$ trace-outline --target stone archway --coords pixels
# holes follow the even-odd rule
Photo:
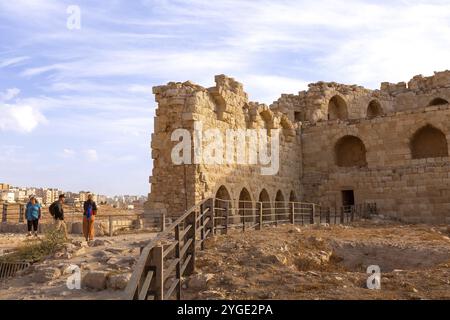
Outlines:
[[[275,198],[275,215],[276,213],[275,220],[277,221],[281,220],[285,220],[288,218],[286,214],[287,212],[286,207],[285,198],[281,190],[278,190],[278,191]]]
[[[226,218],[226,209],[228,206],[228,216],[230,217],[228,223],[232,223],[231,217],[233,214],[232,205],[232,201],[231,196],[227,188],[223,185],[216,191],[214,203],[216,220],[215,223],[216,226],[220,225],[224,225],[227,223]]]
[[[430,125],[426,125],[418,130],[416,132],[411,139],[410,146],[412,159],[436,158],[437,157],[448,157],[448,145],[446,137],[444,133],[440,130]]]
[[[253,202],[249,191],[245,188],[243,188],[240,193],[239,198],[239,215],[241,218],[241,222],[254,222],[255,220],[255,216],[253,208]]]
[[[328,120],[344,120],[348,119],[348,107],[346,102],[341,96],[337,95],[336,95],[330,99],[328,106]]]
[[[273,221],[274,219],[273,215],[272,214],[271,203],[269,194],[266,189],[264,189],[260,192],[259,197],[259,201],[262,205],[262,206],[263,221]]]
[[[337,166],[342,167],[362,167],[367,166],[366,155],[366,149],[364,144],[361,139],[355,136],[345,136],[338,140],[335,146],[335,162]]]

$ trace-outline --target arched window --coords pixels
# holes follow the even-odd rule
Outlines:
[[[279,190],[276,195],[275,202],[275,215],[276,213],[275,220],[277,221],[282,220],[286,220],[288,217],[286,213],[287,212],[286,207],[285,199],[283,194],[281,190]]]
[[[330,99],[328,107],[328,120],[346,120],[348,117],[348,109],[347,104],[343,98],[337,95]]]
[[[448,157],[448,146],[445,134],[438,129],[430,125],[426,125],[417,131],[412,137],[410,145],[412,157],[414,159],[432,158],[441,157]]]
[[[445,105],[449,103],[448,101],[442,98],[438,98],[440,97],[433,99],[429,104],[429,106],[432,106]]]
[[[239,202],[239,214],[241,217],[241,222],[251,222],[255,221],[255,219],[253,209],[253,205],[250,193],[249,192],[246,188],[243,188],[241,192],[240,191]]]
[[[366,149],[364,144],[360,138],[353,136],[344,136],[336,143],[335,148],[335,161],[337,166],[342,167],[360,167],[367,166],[366,155]]]
[[[367,110],[367,117],[368,119],[372,119],[380,116],[383,115],[383,110],[380,103],[376,100],[372,100],[369,104]]]
[[[265,221],[269,221],[273,220],[273,218],[271,210],[271,204],[269,195],[266,189],[263,189],[260,194],[259,197],[259,202],[261,202],[262,208],[263,220]]]

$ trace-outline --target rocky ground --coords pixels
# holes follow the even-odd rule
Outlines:
[[[119,299],[131,275],[132,269],[140,254],[140,247],[144,245],[156,234],[142,233],[110,237],[101,237],[88,244],[82,237],[71,237],[71,241],[51,257],[40,263],[35,264],[12,279],[0,281],[0,299],[6,300],[29,299],[35,300],[72,299]],[[28,241],[37,241],[23,236],[9,234],[0,236],[0,250],[5,253]],[[67,279],[73,275],[70,265],[78,266],[82,277],[81,290],[67,288]]]
[[[205,251],[197,253],[197,272],[183,282],[183,299],[190,299],[450,299],[450,230],[447,226],[403,225],[391,222],[379,221],[375,222],[362,222],[349,226],[292,226],[268,227],[261,231],[232,231],[227,235],[220,235],[207,241]],[[156,234],[143,233],[100,238],[89,244],[76,236],[61,250],[41,263],[34,265],[15,278],[0,282],[0,299],[119,299],[131,274],[133,266],[139,256],[139,248],[149,241]],[[0,254],[7,252],[29,240],[23,236],[11,235],[0,235]],[[367,290],[368,265],[378,265],[381,269],[381,290]],[[70,290],[65,283],[71,275],[70,265],[80,266],[83,280],[81,290]]]
[[[286,226],[242,233],[237,231],[225,236],[219,236],[208,241],[206,251],[200,253],[197,261],[198,273],[186,281],[184,299],[437,299],[450,299],[450,245],[449,230],[447,226],[433,227],[420,225],[408,226],[392,223],[361,223],[350,226],[318,226],[308,227]],[[367,267],[371,265],[378,265],[381,269],[381,290],[367,290]]]

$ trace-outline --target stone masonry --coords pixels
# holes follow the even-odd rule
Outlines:
[[[376,202],[380,213],[412,222],[450,222],[450,167],[448,145],[450,136],[450,71],[436,73],[430,77],[417,76],[407,83],[382,83],[380,90],[370,90],[359,86],[320,82],[309,85],[309,89],[296,95],[284,94],[270,106],[250,101],[241,84],[231,78],[221,75],[215,77],[216,86],[205,88],[190,82],[172,83],[152,88],[158,104],[152,141],[153,174],[150,178],[151,190],[146,206],[148,217],[158,217],[162,213],[175,218],[203,198],[211,196],[231,201],[232,207],[238,208],[245,199],[253,209],[258,201],[270,202],[274,208],[276,202],[309,201],[336,208],[346,205]],[[261,176],[259,165],[237,164],[210,165],[200,164],[174,165],[171,159],[172,148],[178,143],[170,141],[173,131],[182,127],[193,133],[195,121],[200,121],[205,129],[214,128],[222,132],[228,129],[280,129],[280,168],[277,175]]]

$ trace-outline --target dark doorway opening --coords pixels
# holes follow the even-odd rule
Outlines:
[[[342,193],[342,202],[343,206],[354,206],[355,204],[354,191],[352,190],[343,190]]]

